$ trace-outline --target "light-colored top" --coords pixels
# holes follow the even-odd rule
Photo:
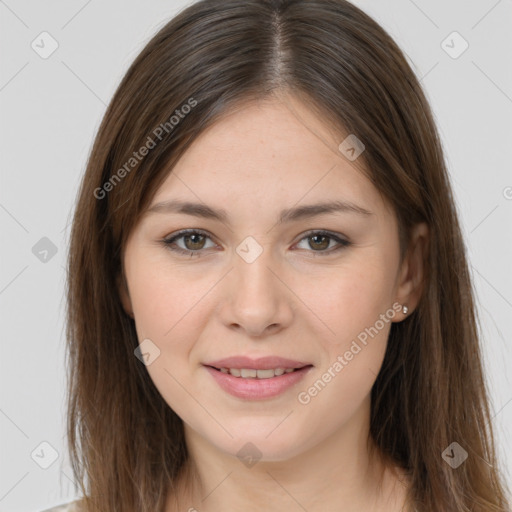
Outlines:
[[[42,512],[80,512],[80,510],[78,506],[77,506],[80,502],[82,500],[78,499],[71,502],[66,503],[41,511]]]
[[[48,509],[46,509],[40,512],[80,512],[79,507],[78,509],[77,504],[82,500],[75,500],[75,501],[67,503]],[[415,508],[413,512],[417,512]]]

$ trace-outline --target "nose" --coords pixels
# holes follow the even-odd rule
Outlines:
[[[274,334],[289,326],[293,318],[293,310],[292,305],[293,295],[282,281],[285,281],[270,256],[270,251],[266,249],[256,260],[249,263],[235,253],[233,260],[233,269],[227,277],[224,299],[220,312],[222,321],[228,328],[242,332],[252,337],[261,337],[265,335]]]

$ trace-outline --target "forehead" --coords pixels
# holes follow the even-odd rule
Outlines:
[[[255,101],[241,105],[224,116],[200,135],[182,157],[154,196],[152,204],[174,198],[187,199],[212,204],[224,209],[242,204],[255,212],[263,208],[269,209],[293,205],[299,202],[311,202],[333,200],[345,200],[373,210],[382,201],[378,192],[368,178],[351,162],[343,156],[338,147],[347,134],[341,134],[297,99],[289,97],[284,100],[270,99]]]

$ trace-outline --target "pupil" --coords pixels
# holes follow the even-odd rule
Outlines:
[[[315,248],[327,248],[329,244],[328,239],[328,237],[324,235],[315,235],[311,237],[314,241],[313,241],[314,246],[316,243],[317,247]],[[323,239],[323,244],[322,242],[318,243],[317,241],[314,240],[318,240],[319,239]],[[327,244],[326,242],[327,240]]]
[[[192,247],[190,247],[190,244],[186,243],[187,246],[192,249],[198,249],[202,248],[202,246],[201,242],[205,242],[201,239],[204,235],[196,234],[192,234],[194,235],[189,235],[185,237],[186,242],[188,242],[192,240]],[[199,238],[200,239],[198,242],[197,238]],[[194,242],[193,239],[197,239]]]

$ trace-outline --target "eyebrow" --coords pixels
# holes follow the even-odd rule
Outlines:
[[[282,210],[279,215],[278,224],[295,221],[323,214],[334,213],[354,213],[366,216],[374,215],[372,212],[351,202],[339,200],[302,206]],[[173,200],[156,203],[147,210],[145,214],[152,213],[178,213],[216,220],[226,223],[230,222],[227,212],[223,209],[215,209],[205,204],[183,201]]]

